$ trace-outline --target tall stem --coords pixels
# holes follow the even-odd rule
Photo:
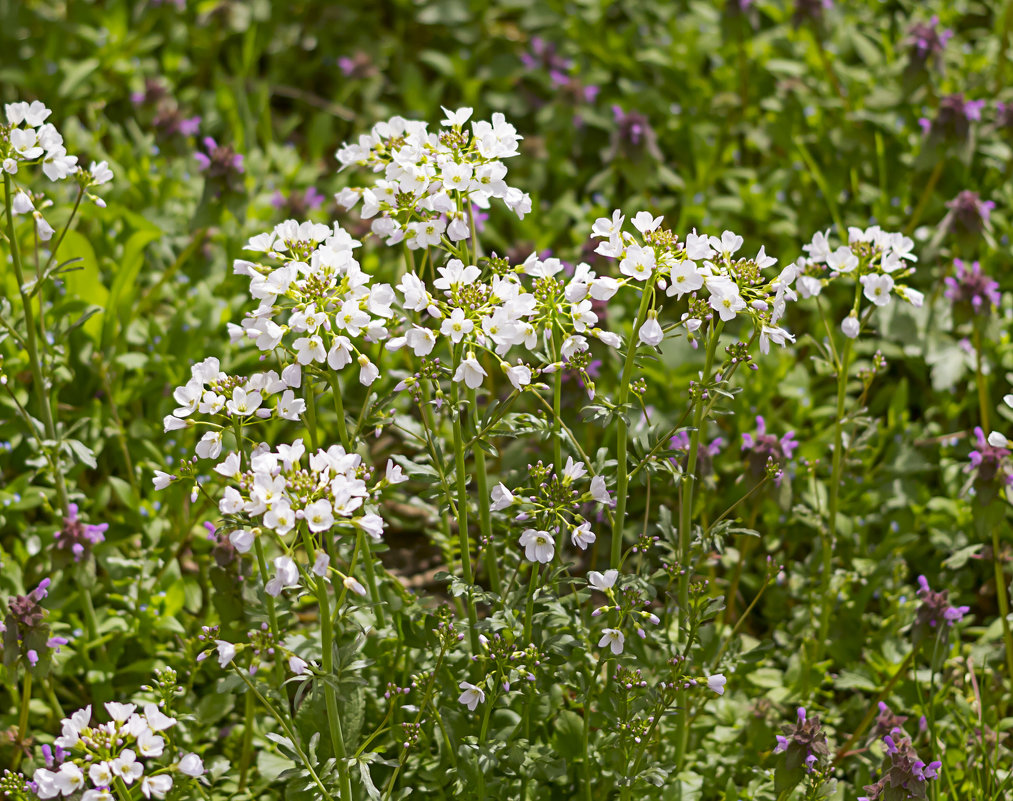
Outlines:
[[[476,391],[468,389],[469,402],[475,422],[476,441],[472,450],[475,466],[477,501],[481,534],[484,542],[483,549],[483,557],[491,588],[497,594],[501,594],[501,582],[497,554],[493,537],[491,522],[490,499],[486,466],[485,454],[478,442],[477,397]]]
[[[991,529],[994,573],[999,614],[1002,625],[1008,680],[1013,683],[1013,636],[1008,619],[1010,612],[1006,580],[1002,566],[999,537],[1000,525],[992,525]]]
[[[331,681],[325,681],[324,686],[325,702],[329,731],[334,749],[341,787],[341,798],[347,801],[352,799],[350,778],[346,761],[346,749],[338,710],[337,691]],[[327,581],[324,577],[316,576],[316,591],[321,625],[322,671],[328,679],[333,678],[334,666],[334,647],[333,622],[331,614]],[[300,526],[304,547],[310,556],[313,552],[313,544],[307,527]]]
[[[557,369],[554,375],[553,388],[553,409],[552,432],[553,466],[556,476],[561,478],[563,469],[561,444],[562,440],[561,419],[562,369]],[[553,351],[553,357],[556,362],[560,360],[560,350],[559,333],[554,328],[552,333]],[[557,536],[556,547],[557,552],[562,553],[565,544],[566,530],[561,526]]]
[[[610,568],[619,569],[622,551],[623,527],[626,511],[629,474],[628,476],[627,445],[628,427],[622,407],[627,403],[635,356],[638,346],[638,333],[646,317],[653,296],[654,286],[652,282],[644,286],[640,306],[627,343],[627,351],[619,386],[617,432],[617,505],[613,520],[610,561]]]
[[[14,226],[13,209],[13,190],[10,176],[5,173],[4,179],[7,228],[12,260],[26,324],[26,334],[25,338],[33,381],[33,389],[42,419],[47,438],[51,443],[56,444],[56,428],[50,399],[48,395],[39,354],[35,317],[30,296],[26,293],[22,260]],[[58,450],[54,462],[54,481],[62,513],[66,517],[69,512],[69,500],[64,478],[59,466],[60,462]]]
[[[838,389],[836,411],[834,425],[834,444],[831,480],[829,495],[828,523],[821,544],[820,624],[818,636],[815,646],[816,662],[822,660],[828,630],[832,600],[830,596],[830,585],[833,551],[836,544],[837,524],[841,478],[844,464],[843,453],[843,421],[845,410],[848,376],[853,340],[848,337],[842,349],[838,373]]]
[[[471,562],[470,540],[468,528],[468,511],[467,478],[465,463],[465,452],[458,384],[454,383],[452,392],[453,400],[453,430],[457,495],[458,531],[460,558],[463,578],[468,586],[466,606],[469,622],[469,631],[472,654],[479,653],[479,646],[477,626],[477,615],[472,590],[474,579]]]
[[[690,575],[689,561],[694,493],[696,481],[695,474],[702,432],[708,400],[702,393],[709,380],[723,323],[712,321],[708,339],[704,367],[701,377],[701,393],[695,402],[695,410],[685,473],[682,478],[679,526],[679,556],[680,566],[679,591],[680,619],[684,616],[688,608],[688,591]]]
[[[973,324],[973,343],[975,350],[975,377],[979,407],[980,424],[987,437],[989,431],[989,407],[987,383],[983,368],[982,335],[976,319]]]

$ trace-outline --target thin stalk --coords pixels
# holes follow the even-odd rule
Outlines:
[[[473,655],[480,652],[477,627],[477,616],[472,589],[474,582],[471,560],[470,541],[468,526],[467,476],[465,466],[464,440],[462,427],[458,384],[453,385],[453,432],[455,456],[455,465],[457,496],[458,532],[461,566],[464,580],[468,586],[466,606],[468,616],[471,651]]]
[[[479,514],[480,529],[483,541],[483,557],[491,588],[497,594],[501,594],[501,582],[497,556],[491,522],[490,499],[486,466],[485,453],[479,445],[477,435],[472,450],[475,466],[476,489]],[[476,429],[478,428],[476,391],[469,389],[468,396]]]
[[[17,740],[19,747],[15,755],[13,766],[16,769],[24,753],[22,747],[26,738],[29,714],[29,709],[32,693],[32,675],[29,669],[25,669],[24,674],[23,687],[21,695],[18,725],[18,735]]]
[[[367,585],[374,611],[378,629],[384,629],[387,624],[382,602],[379,595],[371,547],[371,538],[365,536],[362,530],[357,530],[357,546],[364,554],[363,562]]]
[[[620,380],[618,402],[619,411],[617,423],[617,505],[613,520],[610,562],[610,567],[618,569],[621,561],[623,532],[623,525],[625,518],[629,477],[628,472],[627,449],[628,426],[622,408],[627,402],[638,343],[638,332],[646,318],[653,295],[653,281],[643,287],[641,302],[627,344],[627,352]]]
[[[991,528],[994,572],[997,598],[1003,634],[1008,679],[1013,683],[1013,638],[1008,619],[1010,611],[1006,581],[1000,555],[999,526],[994,524]]]
[[[325,702],[329,731],[335,754],[340,783],[342,788],[340,797],[348,801],[352,799],[350,778],[346,761],[346,750],[338,711],[337,690],[331,682],[327,680],[324,684]],[[321,626],[322,672],[329,678],[333,677],[334,667],[334,648],[333,621],[331,616],[327,583],[324,577],[316,576],[316,590]],[[300,526],[303,543],[308,555],[313,553],[312,541],[307,527]]]
[[[281,635],[276,612],[274,597],[265,592],[264,599],[268,614],[270,630],[276,645],[281,645]],[[254,536],[255,553],[262,580],[266,585],[268,574],[266,560],[262,542],[260,536]],[[275,659],[275,673],[279,684],[284,681],[284,675],[280,660]]]
[[[25,290],[24,271],[14,225],[13,210],[13,193],[10,175],[4,173],[5,205],[8,237],[14,269],[26,325],[25,339],[33,381],[33,388],[48,440],[55,444],[57,439],[56,428],[51,405],[43,375],[38,345],[35,317],[30,298]],[[59,467],[58,449],[55,460],[54,481],[61,510],[65,518],[69,513],[69,499],[62,472]]]
[[[843,421],[845,409],[847,384],[853,340],[847,337],[841,352],[841,361],[838,373],[838,389],[836,411],[834,425],[834,448],[832,460],[832,471],[828,507],[828,524],[823,538],[821,550],[821,606],[819,632],[815,647],[816,663],[821,660],[824,652],[832,604],[829,589],[832,565],[832,556],[836,541],[841,476],[843,469]]]
[[[679,560],[681,572],[679,582],[680,618],[688,609],[688,590],[690,574],[689,559],[694,491],[696,480],[695,474],[700,442],[707,404],[707,398],[703,397],[702,390],[709,380],[722,327],[721,323],[712,322],[707,345],[704,369],[701,376],[701,394],[695,403],[695,410],[686,470],[682,480],[681,488],[682,502],[680,507],[679,530]]]
[[[915,229],[931,197],[935,187],[939,180],[945,165],[945,159],[937,160],[929,177],[923,188],[920,198],[912,216],[905,230],[905,234],[910,235]]]
[[[983,349],[981,331],[976,319],[973,325],[973,343],[975,351],[975,378],[979,407],[980,424],[987,437],[990,428],[989,423],[989,408],[987,382],[983,369]]]
[[[244,714],[244,727],[241,751],[239,773],[238,790],[241,794],[246,786],[248,772],[252,757],[254,709],[254,697],[250,692],[245,695]]]
[[[242,669],[232,664],[233,670],[241,679],[282,728],[286,736],[292,744],[293,748],[326,801],[334,801],[333,797],[320,779],[313,766],[303,751],[294,732],[285,719],[264,697],[257,689]],[[346,795],[339,797],[346,801],[351,801],[350,784]],[[339,771],[341,763],[339,761]]]
[[[529,578],[529,583],[525,609],[523,632],[523,645],[531,644],[532,619],[533,615],[534,599],[540,573],[540,566],[536,563],[532,563],[531,574]]]
[[[562,369],[556,369],[553,378],[552,438],[553,460],[553,465],[556,476],[561,478],[563,469],[561,444],[562,442],[561,421]],[[558,362],[560,355],[559,333],[554,327],[552,332],[553,352],[553,359]],[[557,552],[562,553],[565,544],[566,530],[561,526],[557,536],[556,547]]]

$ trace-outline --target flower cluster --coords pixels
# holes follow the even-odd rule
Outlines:
[[[55,549],[62,551],[69,551],[75,562],[80,562],[90,551],[92,547],[104,541],[105,533],[108,529],[108,523],[96,524],[88,524],[81,521],[78,516],[78,504],[71,503],[68,507],[68,513],[64,520],[62,528],[54,534],[55,540]]]
[[[754,479],[759,480],[767,473],[768,465],[771,461],[780,468],[791,458],[799,443],[794,437],[794,432],[789,432],[779,438],[772,434],[767,433],[765,417],[757,415],[756,420],[756,430],[754,434],[743,433],[742,451],[746,454],[750,472]],[[780,476],[774,480],[780,485]]]
[[[372,220],[371,231],[391,245],[403,242],[413,251],[439,245],[445,237],[451,242],[460,242],[470,236],[468,213],[473,204],[483,209],[488,207],[492,198],[500,199],[521,218],[532,209],[529,195],[506,184],[507,169],[502,160],[517,155],[520,138],[501,113],[493,114],[491,121],[473,121],[466,127],[472,113],[471,107],[444,111],[446,115],[439,133],[430,133],[426,123],[407,120],[398,116],[374,126],[370,133],[360,136],[358,142],[344,145],[336,155],[343,168],[353,165],[364,166],[384,175],[370,188],[347,188],[335,197],[347,209],[362,201],[361,217]]]
[[[945,297],[953,302],[954,306],[973,315],[988,315],[1000,304],[1001,300],[998,282],[983,273],[979,262],[975,261],[969,266],[959,259],[954,259],[955,276],[946,276],[944,280],[946,285]]]
[[[690,336],[715,315],[724,323],[741,314],[752,319],[759,336],[761,352],[767,353],[771,340],[782,347],[795,338],[778,324],[785,311],[787,302],[796,298],[791,286],[797,269],[791,265],[770,281],[761,272],[777,263],[761,246],[755,258],[735,258],[745,240],[728,230],[719,237],[690,233],[682,243],[673,232],[661,226],[662,219],[642,210],[631,221],[640,237],[622,229],[626,217],[617,209],[611,218],[597,218],[591,235],[601,240],[595,252],[608,258],[619,260],[620,285],[634,284],[647,287],[661,281],[668,296],[678,299],[688,296],[688,309],[678,322]],[[651,346],[660,345],[666,333],[658,321],[656,312],[651,312],[637,333],[641,343]]]
[[[262,352],[284,347],[291,364],[315,368],[324,364],[336,371],[354,363],[360,368],[360,383],[369,387],[379,376],[379,370],[359,348],[363,342],[377,342],[388,338],[387,321],[394,315],[390,307],[396,297],[388,284],[370,285],[372,277],[361,269],[353,254],[361,244],[339,226],[287,220],[269,232],[250,238],[246,249],[264,254],[275,263],[266,265],[238,259],[234,265],[235,273],[249,276],[251,297],[260,301],[258,308],[247,314],[241,325],[229,324],[230,336],[234,342],[248,337]]]
[[[23,657],[32,669],[42,664],[42,670],[48,663],[51,653],[59,651],[59,647],[68,643],[66,638],[51,635],[50,626],[44,621],[47,613],[40,603],[47,595],[51,579],[45,578],[33,590],[25,595],[12,597],[7,604],[6,614],[0,622],[0,650],[4,665],[11,669]]]
[[[540,463],[528,467],[532,486],[510,490],[501,482],[492,489],[490,510],[519,509],[512,520],[525,526],[518,543],[525,549],[525,557],[531,562],[548,563],[554,558],[556,545],[554,539],[563,531],[569,532],[570,540],[574,547],[584,550],[597,539],[589,521],[585,520],[579,512],[581,504],[592,501],[603,506],[611,505],[611,501],[604,478],[600,476],[592,477],[588,489],[577,489],[577,482],[583,483],[587,470],[583,462],[568,457],[565,467],[560,473]]]
[[[799,294],[804,298],[818,296],[827,285],[846,276],[856,281],[861,292],[856,291],[852,312],[840,325],[848,338],[857,338],[862,325],[859,318],[859,304],[862,296],[879,308],[888,305],[895,294],[915,306],[921,306],[925,298],[922,293],[900,282],[914,273],[914,267],[910,265],[918,259],[913,253],[914,241],[903,234],[883,231],[878,225],[863,229],[850,226],[848,244],[832,249],[827,232],[817,232],[810,243],[802,248],[808,254],[797,261]]]
[[[858,798],[858,801],[875,801],[880,798],[889,799],[923,799],[927,797],[928,781],[938,778],[938,771],[942,766],[941,761],[934,761],[927,764],[919,758],[909,737],[900,728],[896,728],[883,738],[887,754],[881,778],[873,784],[863,787],[868,794]]]
[[[51,181],[58,182],[70,178],[75,180],[90,200],[103,207],[106,203],[86,190],[110,182],[113,175],[106,162],[92,162],[88,171],[78,165],[78,157],[67,154],[63,137],[52,123],[46,122],[52,111],[39,101],[5,104],[6,123],[0,122],[0,170],[14,186],[14,193],[11,199],[13,214],[33,214],[38,236],[42,242],[51,239],[55,231],[35,206],[41,197],[36,197],[28,190],[17,185],[13,176],[17,175],[21,166],[41,163],[43,172]],[[43,209],[48,201],[39,204]]]
[[[820,762],[830,754],[825,734],[818,717],[808,717],[804,707],[798,707],[795,724],[787,724],[782,727],[784,735],[776,735],[777,744],[774,749],[774,754],[785,753],[785,766],[790,771],[801,767],[810,772],[814,771]]]
[[[165,748],[168,731],[177,724],[175,718],[163,713],[156,704],[149,703],[138,713],[134,704],[110,702],[104,705],[110,720],[105,724],[92,723],[92,709],[89,705],[63,720],[61,735],[55,739],[53,748],[44,747],[47,768],[36,769],[28,786],[32,794],[21,797],[47,799],[80,795],[80,801],[109,801],[120,796],[112,789],[117,785],[128,787],[137,782],[145,799],[164,798],[173,788],[175,772],[194,779],[204,774],[203,762],[196,754],[186,753],[166,764],[172,753]]]
[[[915,631],[923,636],[929,632],[937,630],[942,623],[947,627],[952,627],[955,623],[960,622],[970,609],[968,606],[954,606],[949,603],[947,590],[937,591],[931,590],[926,577],[922,574],[918,579],[919,589],[916,595],[921,599],[921,603],[917,611],[914,626]]]

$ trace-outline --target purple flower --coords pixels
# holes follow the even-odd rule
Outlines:
[[[916,22],[909,28],[907,41],[909,49],[908,54],[912,66],[921,69],[925,69],[930,61],[939,61],[939,57],[948,41],[953,36],[953,32],[947,29],[938,30],[939,16],[934,16],[927,22]]]
[[[969,268],[961,259],[953,259],[957,272],[955,277],[946,276],[945,280],[946,288],[944,295],[956,305],[963,305],[973,314],[988,314],[1001,303],[998,282],[990,278],[981,271],[980,262],[974,261]]]
[[[881,798],[896,798],[923,799],[927,797],[926,781],[937,778],[942,762],[936,761],[927,764],[919,758],[910,739],[902,730],[897,729],[894,736],[888,735],[882,739],[887,747],[887,754],[883,765],[881,778],[873,784],[863,787],[870,795],[860,797],[868,801],[874,801]]]
[[[944,96],[940,99],[935,119],[930,121],[926,118],[919,119],[919,123],[925,135],[938,141],[961,143],[968,139],[970,132],[970,122],[981,120],[981,113],[986,101],[982,100],[966,100],[961,92]]]
[[[966,231],[972,233],[980,233],[989,222],[991,212],[995,207],[995,203],[991,201],[983,201],[976,192],[969,190],[963,190],[952,200],[946,204],[951,211],[950,215],[953,222],[957,223]]]
[[[1000,480],[1007,485],[1013,484],[1013,473],[1009,468],[1009,461],[1010,452],[1008,448],[1000,446],[994,446],[989,443],[980,425],[974,429],[976,440],[976,448],[968,454],[969,464],[966,471],[975,471],[975,484],[979,487],[990,485]]]
[[[241,185],[241,176],[245,171],[243,154],[238,154],[231,146],[220,146],[212,137],[205,137],[202,142],[206,152],[197,151],[193,154],[202,171],[207,173],[208,180],[216,185],[219,195],[222,190],[231,191],[238,191]]]
[[[756,434],[744,433],[742,451],[747,452],[747,460],[751,474],[758,480],[766,474],[768,462],[772,461],[777,465],[783,465],[791,459],[799,444],[795,439],[794,432],[789,432],[780,438],[767,433],[765,419],[761,416],[756,416]],[[780,476],[774,480],[776,484],[780,485]]]
[[[917,610],[914,628],[917,637],[919,633],[923,636],[933,629],[938,628],[940,623],[944,623],[948,628],[960,621],[970,611],[968,606],[953,607],[948,600],[948,591],[944,590],[936,592],[931,589],[925,576],[921,574],[918,578],[919,589],[917,595],[921,600],[921,604]]]
[[[68,507],[68,515],[64,520],[62,529],[55,534],[55,549],[69,551],[72,555],[75,562],[79,562],[89,553],[92,548],[105,540],[105,533],[108,529],[108,523],[96,524],[86,524],[80,520],[78,514],[79,510],[77,504],[71,503]]]
[[[286,196],[280,191],[276,191],[273,196],[271,202],[274,207],[284,212],[288,218],[302,219],[306,217],[308,213],[317,209],[323,204],[326,198],[312,185],[302,192],[293,191]]]

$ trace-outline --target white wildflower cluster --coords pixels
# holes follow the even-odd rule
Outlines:
[[[210,357],[191,367],[191,380],[174,390],[173,398],[180,405],[162,421],[165,432],[182,429],[194,424],[210,428],[196,446],[196,454],[203,459],[217,459],[223,450],[223,432],[232,429],[237,419],[245,425],[274,417],[297,422],[305,408],[305,401],[293,391],[301,387],[302,377],[301,366],[297,364],[288,365],[280,374],[273,370],[246,377],[231,376],[221,370],[219,359]],[[196,423],[191,417],[195,412],[208,418]],[[273,407],[264,403],[271,397],[275,398]]]
[[[646,621],[654,625],[660,625],[660,619],[653,612],[645,611],[637,606],[645,605],[636,591],[621,594],[617,597],[617,585],[620,575],[617,569],[610,569],[603,572],[593,570],[588,572],[587,579],[590,588],[607,596],[609,603],[595,608],[591,617],[597,617],[611,612],[618,614],[618,622],[612,627],[603,628],[598,644],[600,648],[608,647],[615,656],[622,654],[625,647],[626,638],[622,628],[627,624],[632,624],[638,636],[644,640],[647,635],[644,625]]]
[[[31,778],[35,796],[41,799],[73,796],[81,801],[111,801],[120,797],[114,787],[121,782],[125,787],[139,786],[143,798],[164,798],[173,787],[175,772],[194,779],[204,774],[203,762],[196,754],[186,753],[173,760],[162,733],[175,726],[176,720],[162,712],[155,703],[146,704],[140,713],[133,704],[105,703],[105,709],[110,718],[108,723],[92,723],[92,709],[89,705],[62,721],[62,732],[47,755],[48,768],[37,769]]]
[[[10,181],[13,189],[12,208],[14,214],[33,214],[39,239],[44,242],[50,240],[55,232],[41,212],[51,202],[33,195],[30,190],[19,185],[15,177],[22,166],[41,164],[43,173],[52,181],[57,182],[72,178],[79,184],[83,191],[109,182],[113,175],[106,162],[92,163],[88,171],[78,165],[78,157],[67,153],[62,136],[53,124],[46,122],[52,111],[39,101],[5,104],[6,123],[0,122],[0,168]],[[100,206],[104,206],[105,202],[87,191],[87,197]]]
[[[592,236],[601,240],[595,251],[606,257],[619,260],[621,284],[663,285],[668,296],[678,299],[688,296],[688,308],[674,327],[684,327],[689,337],[716,314],[722,322],[732,321],[737,315],[748,315],[758,332],[761,351],[767,353],[771,340],[782,347],[795,340],[793,335],[779,325],[788,301],[796,299],[791,287],[798,268],[791,264],[772,279],[765,278],[763,271],[775,265],[777,260],[768,256],[762,246],[754,258],[735,258],[745,240],[731,231],[724,231],[720,237],[690,233],[683,242],[671,231],[662,227],[662,218],[642,210],[631,219],[638,236],[623,229],[625,216],[617,209],[611,218],[597,218],[592,228]],[[650,313],[638,332],[639,342],[651,346],[659,345],[666,335],[655,310]]]
[[[525,549],[525,556],[530,562],[549,563],[555,555],[555,538],[560,532],[567,531],[573,547],[584,550],[596,541],[596,535],[591,529],[591,524],[580,513],[582,504],[593,503],[609,507],[612,502],[604,478],[600,476],[592,476],[588,488],[578,488],[588,474],[584,463],[568,457],[561,475],[540,463],[528,468],[533,487],[516,488],[512,491],[500,482],[492,489],[490,510],[495,511],[512,510],[514,523],[525,526],[518,543]]]
[[[373,483],[371,469],[363,465],[360,454],[346,452],[337,444],[308,455],[302,440],[298,439],[290,444],[282,444],[273,450],[265,443],[254,449],[248,470],[241,470],[239,453],[232,452],[215,468],[216,472],[234,481],[235,485],[226,488],[219,502],[219,510],[224,516],[234,519],[259,519],[260,526],[283,538],[295,530],[303,534],[302,544],[307,547],[307,556],[315,559],[311,569],[315,575],[326,578],[331,567],[324,535],[336,528],[351,533],[360,531],[379,542],[384,530],[384,521],[375,510],[384,488],[407,480],[400,468],[389,461],[385,475]],[[285,588],[299,585],[300,568],[287,552],[274,560],[275,575],[267,584],[266,591],[275,597]],[[241,553],[249,552],[260,529],[239,528],[230,534],[232,545]],[[357,582],[352,588],[359,593]]]
[[[430,133],[426,123],[397,117],[375,125],[370,133],[360,136],[357,143],[345,144],[336,155],[342,166],[362,165],[384,175],[370,188],[347,188],[335,197],[347,209],[362,201],[361,217],[373,220],[370,230],[391,245],[403,242],[413,250],[439,245],[445,238],[451,242],[461,242],[470,236],[470,207],[488,208],[491,198],[501,199],[520,219],[531,210],[531,198],[525,193],[506,184],[507,169],[502,160],[517,155],[520,138],[501,113],[493,114],[491,121],[474,121],[466,128],[472,108],[462,108],[452,112],[446,109],[440,133]]]
[[[262,253],[274,263],[268,265],[237,259],[233,272],[250,277],[250,294],[260,302],[257,309],[247,314],[241,325],[229,324],[230,337],[235,342],[247,337],[262,351],[284,348],[292,362],[302,366],[327,367],[336,372],[351,364],[358,365],[360,383],[369,387],[379,376],[379,370],[358,347],[363,342],[380,342],[388,337],[387,322],[392,316],[391,304],[396,298],[389,284],[370,285],[371,276],[363,271],[352,253],[361,244],[336,224],[332,227],[316,223],[288,220],[275,227],[273,231],[253,237],[248,242],[247,249]]]
[[[607,300],[614,295],[619,285],[614,278],[596,275],[587,264],[579,264],[570,276],[565,276],[563,263],[557,258],[540,259],[533,253],[520,265],[511,268],[505,259],[489,258],[486,272],[474,265],[467,265],[455,258],[436,270],[438,276],[432,285],[435,296],[419,276],[408,271],[397,287],[403,305],[405,324],[403,333],[387,342],[389,351],[407,347],[418,357],[426,357],[442,342],[462,355],[451,378],[476,390],[489,375],[483,363],[498,365],[515,389],[522,390],[541,372],[551,373],[566,366],[578,370],[593,393],[593,385],[585,371],[590,337],[616,348],[621,342],[619,336],[597,327],[598,316],[592,309],[592,299]],[[513,347],[523,351],[524,357],[507,358]]]
[[[797,286],[799,294],[804,298],[818,296],[824,287],[835,281],[846,277],[857,281],[865,298],[876,306],[887,306],[895,294],[915,306],[921,306],[925,297],[922,293],[900,282],[915,272],[913,264],[917,259],[913,252],[914,244],[912,239],[902,234],[883,231],[878,225],[864,229],[849,227],[848,232],[848,244],[832,248],[828,237],[829,231],[816,233],[809,244],[802,247],[806,254],[795,262],[798,270]],[[840,326],[848,338],[857,337],[861,327],[859,316],[860,293],[856,292],[853,309]]]

